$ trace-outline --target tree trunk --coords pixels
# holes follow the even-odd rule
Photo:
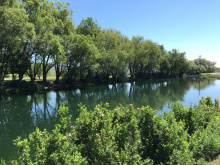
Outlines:
[[[113,80],[116,80],[116,74],[112,74]]]
[[[59,70],[59,66],[57,66],[56,68],[55,66],[56,72],[56,82],[59,82],[60,74]]]
[[[47,73],[45,64],[43,64],[43,83],[46,83],[46,77]]]
[[[30,75],[31,83],[32,84],[34,84],[34,78],[32,74]]]
[[[46,74],[47,76],[46,72],[46,70],[43,74],[43,83],[46,83]]]
[[[16,74],[12,73],[12,78],[13,82],[15,79],[15,75]]]
[[[134,75],[131,67],[129,67],[131,79],[132,78],[133,80],[134,76]]]
[[[24,73],[20,72],[19,73],[19,82],[20,84],[23,78]]]

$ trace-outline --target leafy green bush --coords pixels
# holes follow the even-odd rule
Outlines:
[[[88,158],[89,163],[102,164],[134,164],[149,163],[152,161],[146,157],[143,161],[139,152],[142,147],[140,132],[138,128],[138,118],[137,111],[131,106],[124,107],[120,106],[111,111],[108,108],[108,103],[105,104],[97,105],[93,112],[87,110],[85,106],[81,106],[80,112],[80,117],[76,121],[76,126],[77,136],[79,139],[78,143],[83,145],[82,155]]]
[[[207,126],[208,127],[204,130],[200,129],[196,131],[192,137],[189,142],[189,149],[192,150],[193,154],[194,159],[203,158],[206,160],[212,160],[220,150],[220,129],[219,131],[220,126],[220,122],[218,120],[217,122],[213,121]]]
[[[136,109],[131,104],[125,107],[119,106],[114,109],[110,110],[108,103],[104,104],[100,104],[95,107],[93,111],[89,111],[85,106],[80,105],[80,116],[76,120],[72,126],[71,121],[71,115],[68,114],[68,108],[63,105],[58,111],[58,123],[55,128],[51,133],[45,130],[41,132],[37,127],[36,132],[29,135],[29,139],[22,140],[19,136],[14,142],[20,153],[19,160],[13,161],[10,164],[203,164],[212,159],[220,152],[220,121],[219,108],[208,98],[204,98],[197,107],[186,108],[181,103],[174,103],[169,112],[159,115],[152,109],[144,106]]]

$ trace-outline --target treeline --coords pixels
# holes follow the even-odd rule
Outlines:
[[[189,70],[189,72],[193,74],[204,73],[211,73],[216,71],[215,62],[212,62],[205,59],[197,58],[199,59],[192,60],[194,61],[189,61],[190,65]]]
[[[185,73],[198,73],[198,69],[193,65],[198,65],[194,62],[189,62],[185,57],[185,53],[179,52],[175,49],[168,51],[165,50],[163,45],[158,44],[150,40],[146,40],[140,36],[133,36],[131,40],[119,31],[111,29],[103,29],[90,17],[83,19],[77,27],[74,27],[73,20],[73,12],[69,3],[56,2],[45,0],[2,0],[0,3],[0,68],[0,82],[1,84],[8,73],[12,74],[15,80],[15,75],[18,75],[19,82],[21,82],[25,74],[29,76],[32,82],[42,73],[44,82],[46,82],[48,71],[54,67],[56,74],[56,81],[59,82],[61,75],[65,83],[72,83],[77,81],[92,82],[108,82],[111,76],[114,80],[123,81],[129,72],[131,78],[141,79],[145,79],[157,77],[176,77],[181,76]],[[205,64],[205,69],[199,65],[200,71],[208,71]],[[214,64],[212,67],[208,67],[209,70],[214,68]]]

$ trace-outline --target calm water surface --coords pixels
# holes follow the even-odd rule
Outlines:
[[[43,130],[45,128],[51,130],[55,124],[55,117],[59,106],[64,102],[69,108],[69,110],[73,117],[73,119],[77,118],[79,114],[78,107],[79,103],[85,104],[89,109],[92,109],[101,102],[105,103],[108,102],[111,108],[113,108],[120,104],[125,105],[132,104],[136,107],[150,105],[153,109],[158,110],[158,113],[169,110],[167,105],[171,102],[180,101],[186,106],[193,106],[198,103],[202,96],[206,97],[211,95],[213,100],[216,98],[220,98],[220,80],[196,79],[169,79],[165,80],[159,80],[143,82],[122,83],[96,86],[90,86],[73,90],[63,91],[53,91],[40,93],[36,93],[31,95],[24,95],[7,97],[0,100],[0,158],[3,158],[7,160],[17,158],[16,149],[12,142],[18,136],[25,138],[38,127]]]

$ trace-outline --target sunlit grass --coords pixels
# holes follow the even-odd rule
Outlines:
[[[220,79],[220,72],[216,72],[214,73],[204,73],[200,74],[203,76],[201,77],[211,78],[215,78]]]
[[[54,81],[56,78],[56,72],[54,71],[49,71],[47,75],[47,81]],[[5,78],[4,81],[12,81],[12,76],[13,78],[12,74],[8,74]],[[23,77],[23,81],[24,80],[28,82],[30,81],[30,77],[29,76],[25,74]],[[43,76],[40,76],[40,80],[39,77],[38,78],[37,76],[35,81],[42,81],[43,80]],[[15,74],[16,80],[18,80],[18,74]]]
[[[220,154],[216,159],[211,162],[210,161],[210,165],[220,165]]]

